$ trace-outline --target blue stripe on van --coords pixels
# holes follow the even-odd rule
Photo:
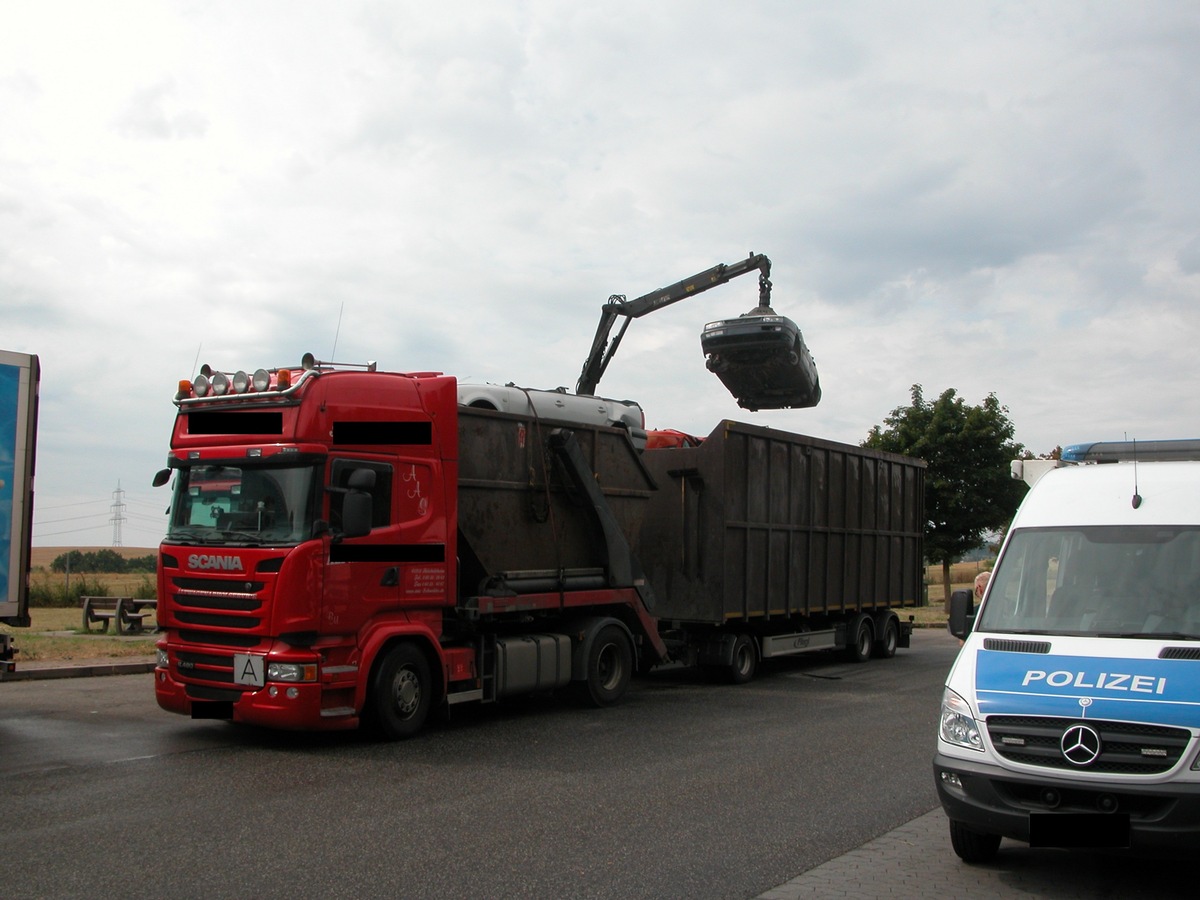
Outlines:
[[[1021,715],[1108,719],[1200,728],[1200,660],[1137,659],[1033,654],[979,650],[976,659],[976,696],[981,715]]]

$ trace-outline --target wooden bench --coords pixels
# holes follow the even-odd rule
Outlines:
[[[156,610],[157,601],[153,599],[137,599],[130,597],[82,596],[82,624],[84,631],[91,632],[91,624],[100,623],[99,633],[107,633],[110,620],[116,622],[116,634],[137,634],[142,632],[144,620]]]

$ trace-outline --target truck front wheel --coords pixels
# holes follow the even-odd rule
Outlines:
[[[411,737],[420,731],[427,717],[431,700],[432,686],[429,665],[423,653],[412,643],[401,643],[390,649],[378,666],[368,701],[370,720],[385,737],[395,740]]]
[[[596,635],[590,647],[586,664],[586,678],[581,685],[583,697],[593,705],[600,707],[611,705],[619,700],[627,690],[632,675],[633,661],[632,649],[623,630],[618,625],[606,625]]]
[[[998,851],[1002,839],[1000,835],[977,832],[960,822],[950,820],[949,825],[952,845],[956,854],[966,863],[985,863],[991,861]]]

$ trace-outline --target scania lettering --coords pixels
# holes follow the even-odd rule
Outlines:
[[[1012,472],[1032,485],[1008,533],[979,610],[971,609],[971,591],[954,592],[950,630],[965,641],[945,686],[934,763],[935,785],[950,822],[951,845],[968,863],[990,860],[1004,836],[1036,846],[1186,851],[1200,847],[1200,441],[1082,444],[1064,450],[1063,461],[1015,461]]]
[[[228,571],[243,571],[242,560],[238,557],[201,555],[194,554],[188,557],[188,567],[194,569],[218,569]]]

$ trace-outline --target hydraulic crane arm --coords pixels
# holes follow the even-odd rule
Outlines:
[[[626,300],[624,295],[612,295],[602,307],[602,313],[591,348],[577,384],[576,393],[582,395],[594,395],[598,384],[632,320],[719,285],[751,271],[760,270],[759,287],[759,307],[769,307],[771,287],[770,276],[771,261],[764,255],[751,253],[746,259],[730,264],[720,264],[696,275],[632,300]],[[625,318],[618,333],[610,342],[609,337],[618,317]]]

